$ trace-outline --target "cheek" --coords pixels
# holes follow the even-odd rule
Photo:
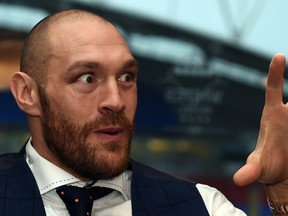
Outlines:
[[[80,122],[78,123],[85,122],[92,120],[94,120],[98,117],[97,106],[98,101],[94,98],[98,98],[90,94],[84,95],[75,93],[73,89],[69,87],[58,86],[54,85],[55,86],[50,85],[46,90],[46,95],[48,99],[50,107],[58,116],[64,116],[72,122]]]
[[[128,119],[132,121],[130,122],[133,122],[135,115],[137,107],[137,96],[136,94],[131,97],[126,97],[127,100],[125,101],[126,107],[125,111],[126,113],[127,118],[130,118]]]
[[[70,94],[57,94],[57,93],[53,95],[50,100],[50,104],[51,108],[59,114],[73,119],[75,118],[82,113],[81,110],[84,110],[84,106],[77,98],[73,97],[73,98],[68,95]]]
[[[81,101],[77,100],[73,100],[71,103],[67,104],[66,103],[66,108],[67,112],[71,112],[68,114],[72,117],[71,118],[77,119],[80,121],[94,120],[98,115],[97,108],[96,104],[91,101],[93,100]]]

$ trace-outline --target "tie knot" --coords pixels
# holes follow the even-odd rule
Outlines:
[[[91,215],[91,212],[93,204],[93,200],[95,200],[105,196],[112,192],[113,190],[109,188],[101,187],[91,187],[87,188],[83,187],[84,188],[73,186],[62,186],[56,189],[56,191],[65,204],[68,211],[71,216],[87,216]]]

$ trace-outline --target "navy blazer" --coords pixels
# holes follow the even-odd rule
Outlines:
[[[151,168],[135,161],[131,160],[131,168],[133,172],[132,177],[131,193],[132,205],[132,212],[133,216],[173,216],[209,216],[203,200],[194,183],[179,179]],[[24,158],[24,153],[22,149],[21,153],[13,153],[0,156],[0,216],[46,216],[45,211],[39,190],[33,175]]]

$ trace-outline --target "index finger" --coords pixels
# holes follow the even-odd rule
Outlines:
[[[276,54],[272,59],[269,68],[266,91],[265,100],[265,104],[270,106],[279,105],[280,103],[283,104],[283,87],[284,81],[283,77],[286,64],[286,60],[284,55],[282,54]]]

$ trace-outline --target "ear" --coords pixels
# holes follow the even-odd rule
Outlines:
[[[25,73],[21,72],[17,72],[13,74],[11,81],[11,90],[14,97],[20,109],[24,111],[27,115],[36,116],[40,116],[41,111],[40,109],[40,105],[38,89],[37,85],[33,79],[28,75]]]

